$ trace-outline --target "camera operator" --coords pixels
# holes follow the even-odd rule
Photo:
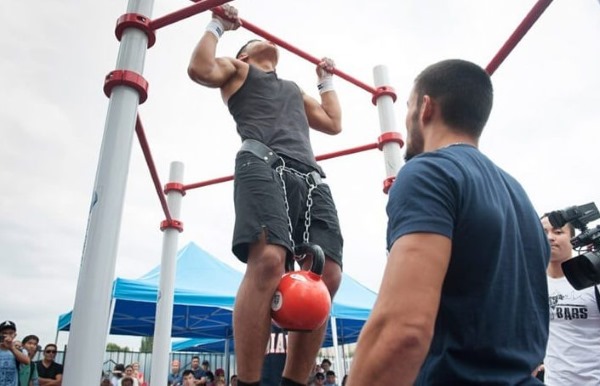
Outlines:
[[[572,246],[570,240],[576,234],[572,224],[567,223],[561,228],[556,228],[551,225],[548,217],[544,216],[541,220],[551,246],[551,259],[547,270],[550,308],[550,326],[546,357],[544,361],[546,385],[551,386],[558,385],[562,386],[575,385],[600,385],[600,299],[597,299],[597,288],[591,287],[579,291],[573,288],[566,278],[561,264],[572,258]]]

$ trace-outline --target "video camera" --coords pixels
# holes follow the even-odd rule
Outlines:
[[[563,210],[559,210],[548,213],[547,216],[550,223],[554,228],[561,228],[567,223],[580,230],[581,232],[570,240],[573,247],[580,255],[566,261],[562,263],[563,271],[568,281],[575,289],[579,290],[600,284],[600,225],[590,229],[586,228],[589,222],[600,218],[600,213],[594,202],[579,206],[572,206]],[[584,253],[580,253],[584,247],[588,250]]]

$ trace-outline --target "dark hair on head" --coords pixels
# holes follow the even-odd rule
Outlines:
[[[132,386],[134,385],[134,381],[133,378],[129,377],[123,377],[121,380],[121,386]]]
[[[569,222],[568,222],[564,225],[567,225],[569,230],[569,233],[571,238],[575,236],[575,227]],[[548,218],[548,213],[547,213],[540,217],[540,221],[541,220],[545,218]]]
[[[196,359],[200,360],[199,356],[195,355],[194,356],[193,355],[191,359],[193,360]]]
[[[26,344],[28,342],[32,340],[34,340],[37,346],[37,343],[39,343],[39,337],[38,337],[35,335],[26,335],[22,340],[22,344]]]
[[[334,376],[336,375],[334,371],[330,370],[326,372],[326,376]]]
[[[182,373],[182,377],[184,378],[189,375],[194,375],[194,372],[192,370],[188,369],[186,370]]]
[[[442,61],[429,66],[419,74],[415,80],[414,89],[418,97],[416,105],[420,108],[423,96],[428,94],[440,107],[442,118],[446,124],[456,131],[467,134],[475,138],[479,137],[489,117],[493,102],[493,87],[489,75],[479,66],[468,61],[456,59]]]
[[[243,53],[244,55],[245,51],[249,44],[253,43],[254,42],[260,41],[260,39],[251,39],[242,46],[237,53],[235,57],[237,60]]]
[[[44,348],[44,350],[48,349],[50,347],[55,347],[53,348],[58,349],[56,344],[52,343],[48,343]]]

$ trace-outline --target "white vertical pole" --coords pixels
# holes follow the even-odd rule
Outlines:
[[[163,236],[163,244],[160,273],[160,285],[157,300],[152,357],[152,365],[150,382],[156,385],[166,384],[168,376],[169,364],[169,356],[171,349],[171,337],[176,271],[176,259],[178,243],[179,230],[174,228],[165,228]],[[172,219],[179,220],[181,211],[181,203],[183,195],[181,191],[172,190],[167,193],[167,202]],[[184,167],[181,162],[171,162],[169,182],[182,183]]]
[[[398,132],[394,111],[394,102],[392,97],[388,95],[380,95],[377,100],[377,105],[380,122],[380,128],[382,133],[389,132]],[[395,177],[403,164],[403,159],[400,146],[396,143],[392,142],[387,142],[383,147],[385,165],[387,177]],[[385,86],[389,86],[389,77],[387,67],[382,65],[377,65],[373,70],[375,86],[378,87]]]
[[[336,317],[331,316],[330,319],[332,334],[333,345],[335,353],[335,357],[334,359],[336,366],[337,375],[339,376],[341,372],[342,367],[341,365],[338,345],[337,324]]]
[[[136,91],[126,86],[116,86],[113,91],[110,98],[89,214],[86,238],[84,244],[69,337],[62,386],[96,385],[101,373],[107,335],[111,293],[114,276],[120,226],[139,97]],[[117,68],[142,73],[147,45],[147,36],[139,29],[129,28],[124,31],[117,60]],[[140,13],[150,18],[154,0],[129,0],[128,13]]]

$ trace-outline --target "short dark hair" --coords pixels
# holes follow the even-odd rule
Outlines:
[[[442,61],[429,66],[419,74],[415,80],[414,89],[417,95],[417,107],[420,108],[423,95],[429,95],[440,107],[442,118],[446,124],[456,131],[467,134],[478,139],[489,117],[493,102],[493,88],[490,77],[480,66],[468,61],[456,59]]]
[[[182,378],[184,378],[189,375],[194,375],[194,372],[192,370],[189,369],[185,370],[182,374]]]
[[[323,378],[324,380],[325,376],[323,373],[319,372],[315,374],[315,378]]]
[[[566,224],[568,227],[570,235],[571,238],[575,236],[575,227],[569,222],[566,223]],[[541,220],[545,218],[548,218],[548,213],[547,213],[540,217],[540,221]]]
[[[326,363],[328,363],[330,365],[332,364],[330,360],[326,358],[324,358],[321,363],[321,364]]]
[[[243,54],[248,46],[249,45],[254,42],[260,41],[260,39],[251,39],[242,46],[237,53],[235,57],[237,59]]]
[[[22,344],[25,344],[30,341],[33,340],[36,342],[36,346],[39,342],[39,337],[38,337],[35,335],[26,335],[22,340]]]
[[[330,370],[326,372],[326,376],[334,376],[336,375],[334,371]]]
[[[134,385],[134,381],[133,378],[129,377],[123,377],[121,380],[121,385],[124,386],[132,386]]]
[[[199,356],[195,355],[194,356],[193,355],[191,359],[193,360],[196,359],[200,360],[198,359],[200,359]]]
[[[57,350],[58,349],[56,344],[52,343],[48,343],[44,348],[44,351],[48,349],[49,347],[53,347]]]

